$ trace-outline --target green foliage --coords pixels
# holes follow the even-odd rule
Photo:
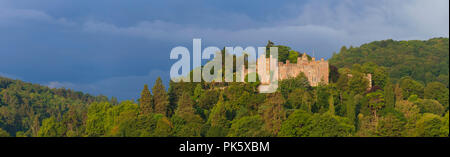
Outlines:
[[[60,124],[54,117],[51,117],[44,120],[43,119],[43,123],[38,133],[38,136],[41,137],[55,137],[62,136],[63,134],[64,129]]]
[[[441,130],[442,122],[441,117],[440,117],[437,115],[429,113],[425,113],[422,117],[422,118],[417,121],[416,126],[416,132],[417,136],[422,137],[437,137],[441,135]]]
[[[390,111],[394,110],[395,101],[395,97],[394,86],[393,87],[392,83],[388,82],[385,86],[384,88],[384,92],[385,104],[387,110]]]
[[[385,101],[383,93],[381,91],[377,91],[375,92],[369,93],[365,96],[367,97],[369,101],[369,105],[372,110],[375,111],[376,111],[384,107]]]
[[[262,118],[260,116],[256,115],[257,116],[249,116],[240,118],[233,121],[229,132],[227,137],[266,137],[270,135],[264,128],[264,122]]]
[[[323,113],[329,110],[329,100],[331,95],[329,92],[329,91],[328,87],[323,85],[319,85],[315,90],[315,102],[316,102],[313,106],[313,112],[322,113]]]
[[[293,113],[283,122],[282,127],[278,136],[283,137],[308,137],[310,134],[312,126],[313,127],[311,123],[311,118],[312,114],[302,110],[297,110]]]
[[[410,77],[405,77],[400,80],[400,88],[404,90],[402,91],[404,98],[408,98],[412,95],[416,95],[420,98],[423,98],[423,93],[424,87],[421,83],[414,80]]]
[[[401,117],[399,119],[399,115],[397,113],[396,115],[391,113],[388,114],[380,119],[377,126],[377,130],[376,134],[379,136],[384,137],[400,137],[404,131],[405,127],[405,122],[402,120],[405,118]]]
[[[277,93],[270,94],[267,98],[265,102],[259,109],[259,113],[261,114],[265,124],[265,128],[267,132],[271,133],[274,136],[276,136],[281,128],[282,122],[285,118],[286,114],[284,110],[283,105],[285,102],[284,98],[283,98],[279,92],[275,92]]]
[[[0,137],[10,137],[10,134],[1,128],[0,129]]]
[[[299,75],[294,78],[285,79],[280,81],[279,82],[279,89],[284,98],[287,98],[289,93],[290,93],[295,89],[301,89],[306,90],[311,89],[309,82],[304,73],[300,73]]]
[[[368,90],[369,85],[369,81],[365,78],[365,74],[361,72],[358,72],[357,67],[355,70],[355,67],[352,71],[351,75],[348,78],[348,90],[357,93],[363,93]]]
[[[153,107],[152,96],[148,88],[148,85],[146,84],[145,83],[144,88],[141,93],[141,98],[139,100],[140,104],[140,112],[143,114],[148,114],[153,112]]]
[[[432,83],[428,83],[424,90],[424,98],[427,99],[431,99],[436,100],[443,105],[444,105],[445,109],[448,110],[449,102],[449,89],[443,84],[439,82],[430,82]]]
[[[292,109],[303,109],[306,111],[307,111],[311,112],[312,100],[311,94],[309,94],[309,92],[303,89],[294,89],[288,96],[286,107]]]
[[[182,93],[184,94],[180,97],[177,110],[176,109],[175,114],[172,118],[172,122],[174,122],[174,131],[173,131],[175,136],[195,137],[199,137],[201,133],[202,123],[203,125],[203,119],[198,115],[196,115],[193,106],[193,102],[190,97],[188,93]]]
[[[362,64],[372,62],[379,66],[386,67],[387,73],[390,73],[389,77],[395,82],[401,78],[407,76],[409,76],[420,82],[429,82],[426,80],[442,80],[448,86],[449,64],[449,42],[448,38],[434,38],[423,41],[416,40],[402,41],[396,41],[390,40],[376,41],[356,47],[346,48],[347,47],[342,47],[339,53],[335,53],[329,61],[330,64],[340,68],[346,67],[348,68],[355,64]],[[429,72],[428,76],[425,75]]]
[[[48,87],[35,84],[27,83],[18,80],[14,80],[2,77],[0,77],[0,127],[9,132],[14,133],[22,131],[29,136],[37,136],[38,132],[43,120],[53,116],[57,119],[61,120],[63,115],[73,107],[80,107],[76,110],[86,113],[86,107],[82,107],[94,102],[109,101],[107,97],[101,95],[99,96],[92,96],[88,94],[85,94],[68,89],[61,88],[57,89],[52,89]]]
[[[218,102],[212,109],[208,119],[210,121],[208,121],[210,125],[211,126],[209,132],[208,130],[208,135],[211,136],[226,136],[227,132],[227,128],[229,127],[230,123],[227,118],[226,113],[225,102],[224,102],[222,94],[221,94]]]
[[[353,95],[348,93],[344,93],[343,96],[344,101],[343,102],[345,106],[346,111],[345,113],[345,117],[347,117],[353,125],[354,123],[355,125],[356,117],[356,107],[357,103]]]
[[[444,107],[437,101],[436,100],[426,99],[421,99],[419,100],[416,101],[418,102],[414,103],[420,108],[420,112],[423,113],[432,113],[438,115],[443,115],[445,111]]]
[[[289,51],[288,59],[290,62],[291,63],[297,63],[297,58],[299,57],[299,53],[293,50]]]
[[[352,134],[355,130],[355,128],[351,122],[346,118],[333,115],[329,113],[324,113],[326,114],[315,114],[312,118],[312,126],[314,126],[311,131],[310,136],[313,137],[344,137],[351,136]]]
[[[153,100],[155,113],[166,115],[168,114],[169,104],[169,96],[166,92],[165,88],[160,77],[158,77],[158,78],[155,83],[155,84],[152,89],[153,95]]]
[[[90,105],[88,111],[87,115],[88,117],[86,121],[86,136],[91,136],[89,137],[97,136],[101,136],[105,134],[106,132],[105,123],[108,109],[112,107],[111,106],[110,104],[106,102],[101,102],[103,103],[94,103]]]
[[[379,136],[396,137],[403,136],[448,137],[448,38],[438,38],[425,41],[394,41],[390,40],[373,42],[356,48],[342,47],[340,53],[334,54],[330,62],[330,83],[312,87],[303,73],[295,77],[280,81],[278,91],[270,94],[258,94],[259,79],[255,82],[248,82],[248,74],[243,82],[218,82],[214,83],[200,82],[170,82],[168,92],[159,77],[150,91],[145,84],[137,104],[133,101],[119,101],[115,98],[108,99],[104,96],[93,96],[68,89],[55,89],[0,77],[0,136],[33,137],[41,136],[46,137],[207,137],[318,137]],[[286,46],[279,45],[279,61],[295,63],[301,54]],[[367,78],[368,74],[372,74],[371,85]],[[269,41],[268,47],[275,45]]]
[[[443,137],[449,137],[449,112],[447,112],[443,118],[441,130],[440,128],[440,136]]]

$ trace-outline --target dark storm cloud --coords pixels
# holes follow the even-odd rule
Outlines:
[[[448,0],[401,0],[370,1],[362,0],[292,1],[275,1],[269,2],[252,0],[246,1],[220,1],[216,0],[206,1],[146,1],[142,0],[130,1],[113,1],[109,0],[81,1],[42,0],[8,1],[0,0],[0,74],[54,87],[65,87],[96,94],[100,93],[125,99],[137,98],[144,82],[152,85],[158,75],[168,82],[168,72],[173,61],[168,60],[170,51],[174,46],[184,46],[191,48],[193,38],[202,38],[204,46],[264,46],[269,39],[279,44],[287,45],[301,52],[315,52],[316,57],[328,58],[343,45],[358,45],[366,42],[391,38],[396,40],[411,39],[427,39],[433,37],[448,37],[449,19]]]

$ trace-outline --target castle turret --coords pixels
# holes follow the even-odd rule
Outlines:
[[[307,61],[308,59],[306,53],[306,51],[302,56],[302,60]]]

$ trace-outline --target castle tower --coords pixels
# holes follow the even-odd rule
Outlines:
[[[306,51],[302,56],[302,60],[305,61],[309,60],[308,59],[306,53]]]
[[[288,60],[284,61],[287,63],[280,62],[279,63],[277,59],[273,59],[271,55],[268,59],[265,55],[258,58],[257,67],[257,72],[260,78],[261,84],[270,84],[270,72],[272,65],[274,68],[277,63],[279,68],[273,70],[276,70],[274,77],[278,77],[278,80],[282,80],[295,77],[299,75],[300,73],[304,73],[308,79],[311,86],[317,86],[321,82],[325,84],[329,84],[329,66],[328,62],[322,58],[320,60],[316,61],[314,56],[310,62],[305,52],[301,57],[297,57],[297,63],[293,64]],[[251,71],[243,70],[246,75]],[[240,79],[244,80],[245,75]]]

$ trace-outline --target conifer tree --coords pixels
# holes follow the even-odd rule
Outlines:
[[[143,114],[148,114],[153,112],[153,109],[152,96],[148,88],[148,85],[146,84],[145,83],[144,88],[141,93],[141,98],[139,99],[140,105],[140,113]]]
[[[331,96],[333,95],[329,96],[329,111],[333,116],[335,114],[335,110],[333,96]]]
[[[395,97],[394,86],[388,81],[384,88],[384,94],[385,98],[386,108],[388,111],[393,111],[394,109],[395,101]]]
[[[168,111],[169,99],[168,95],[165,90],[165,88],[160,77],[158,77],[158,78],[155,83],[155,84],[152,89],[153,95],[154,93],[153,100],[155,111],[155,113],[162,114],[166,116]]]
[[[222,137],[227,135],[230,122],[228,120],[226,116],[226,109],[225,105],[226,105],[223,97],[223,93],[220,93],[219,100],[215,106],[211,109],[211,113],[209,115],[208,122],[210,125],[211,126],[208,131],[207,134],[208,137]]]
[[[178,106],[175,112],[175,115],[180,117],[188,121],[192,120],[194,118],[200,119],[201,118],[197,115],[195,115],[193,105],[194,104],[189,95],[187,92],[184,92],[180,98],[178,102]]]
[[[285,102],[280,92],[275,92],[277,93],[270,94],[263,105],[260,108],[260,112],[265,123],[265,129],[269,132],[274,136],[276,136],[281,128],[281,124],[282,122],[285,118],[285,112],[282,107]]]
[[[219,101],[217,103],[212,109],[209,117],[209,121],[211,125],[211,127],[220,127],[224,128],[228,127],[228,121],[226,116],[226,112],[225,103],[223,96],[223,93],[221,93],[219,97]]]

